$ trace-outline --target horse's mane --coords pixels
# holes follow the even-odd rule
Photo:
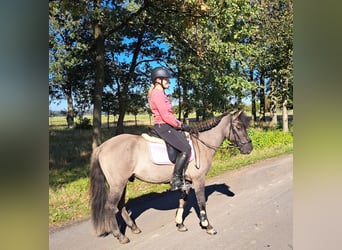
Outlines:
[[[191,128],[191,132],[195,133],[202,132],[209,130],[214,127],[217,126],[224,116],[228,115],[229,113],[230,112],[226,112],[217,117],[214,117],[204,121],[192,123],[190,126]]]

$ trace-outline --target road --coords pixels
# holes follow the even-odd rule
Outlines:
[[[208,219],[218,233],[214,235],[208,235],[199,225],[199,220],[195,211],[196,202],[192,191],[188,201],[189,209],[184,223],[188,229],[188,232],[178,232],[174,220],[175,210],[178,205],[178,192],[167,192],[160,194],[153,194],[128,206],[143,233],[135,235],[128,228],[125,233],[130,239],[130,243],[122,246],[115,238],[110,235],[106,237],[97,237],[93,231],[90,219],[49,234],[49,249],[53,250],[136,249],[173,249],[204,249],[253,250],[269,249],[280,250],[293,249],[292,228],[292,195],[293,173],[293,154],[265,160],[206,180],[207,209]]]

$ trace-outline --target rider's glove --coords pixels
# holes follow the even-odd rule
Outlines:
[[[183,131],[190,132],[191,129],[190,126],[185,123],[182,123],[181,126],[181,130]]]

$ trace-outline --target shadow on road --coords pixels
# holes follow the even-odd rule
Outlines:
[[[130,211],[132,220],[135,220],[148,209],[166,210],[170,210],[177,209],[179,205],[179,200],[181,193],[177,191],[174,192],[168,191],[161,193],[152,193],[138,197],[138,198],[128,200],[126,207],[128,211]],[[207,202],[209,196],[216,192],[217,192],[225,196],[232,197],[235,195],[229,188],[226,184],[214,184],[205,187],[205,197]],[[192,207],[196,212],[199,218],[199,209],[196,198],[195,193],[191,188],[184,210],[183,218],[185,218],[189,215]],[[122,219],[120,215],[117,215],[117,219],[120,226],[122,232],[125,232],[126,226]]]

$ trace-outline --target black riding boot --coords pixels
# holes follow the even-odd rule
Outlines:
[[[188,162],[188,156],[186,152],[181,152],[177,157],[174,170],[173,175],[171,182],[171,191],[175,191],[176,190],[185,188],[185,182],[183,173],[185,172],[185,167],[187,166]]]

